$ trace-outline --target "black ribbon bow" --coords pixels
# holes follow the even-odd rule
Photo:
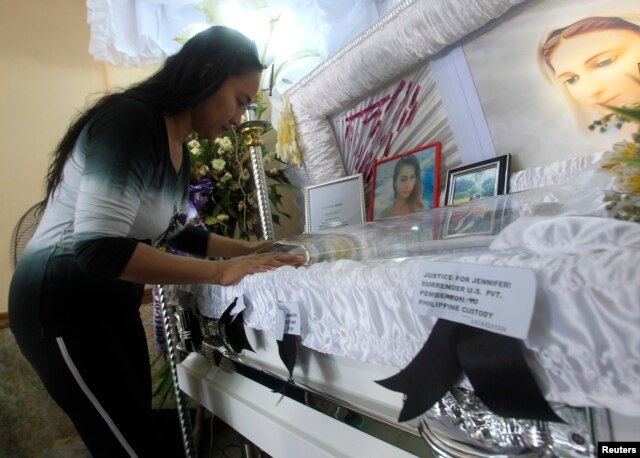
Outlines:
[[[288,334],[284,333],[282,340],[277,340],[278,351],[280,359],[288,370],[288,380],[276,389],[273,391],[281,394],[286,395],[290,385],[294,383],[293,378],[293,369],[294,369],[297,356],[297,336],[292,334]]]
[[[490,410],[503,417],[562,422],[544,398],[523,355],[520,340],[439,318],[423,347],[406,368],[394,376],[375,382],[388,389],[404,393],[406,397],[398,421],[403,422],[423,414],[445,395],[462,373],[466,374],[476,394]]]
[[[244,325],[243,314],[244,310],[240,312],[235,317],[231,313],[237,302],[237,298],[235,298],[233,302],[225,309],[219,320],[219,331],[224,345],[228,347],[236,353],[240,353],[245,349],[252,352],[255,352],[250,343],[247,337]]]
[[[289,373],[288,380],[271,392],[283,394],[278,403],[279,403],[288,392],[291,385],[295,383],[293,379],[293,370],[295,365],[297,349],[297,336],[295,335],[284,334],[282,341],[277,341],[279,356]]]
[[[288,334],[284,334],[283,339],[277,341],[278,351],[280,358],[289,372],[289,379],[292,380],[292,375],[296,360],[297,354],[297,336]]]

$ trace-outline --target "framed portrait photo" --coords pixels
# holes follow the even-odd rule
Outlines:
[[[502,227],[502,215],[504,211],[504,201],[493,199],[481,200],[483,199],[477,199],[461,205],[453,206],[447,209],[444,215],[444,223],[442,227],[442,239],[447,239],[460,237],[473,236],[493,235],[499,232]]]
[[[373,168],[370,202],[369,217],[371,221],[403,215],[438,207],[439,199],[439,179],[441,156],[441,142],[434,142],[375,162]]]
[[[320,232],[337,227],[361,223],[365,221],[364,191],[362,174],[356,174],[320,184],[305,187],[304,192],[305,222],[305,233],[313,233]]]
[[[445,193],[445,205],[452,205],[479,199],[508,193],[510,162],[510,155],[506,154],[498,157],[486,160],[449,170],[447,174],[447,179]]]

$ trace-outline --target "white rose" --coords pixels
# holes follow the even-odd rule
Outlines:
[[[226,164],[224,160],[222,159],[213,159],[211,163],[212,168],[218,171],[223,171]]]
[[[219,137],[215,139],[215,144],[218,145],[219,149],[218,154],[222,154],[226,151],[231,151],[233,148],[231,141],[228,137]]]
[[[194,139],[187,143],[187,146],[190,152],[196,156],[201,154],[202,150],[202,148],[198,140]]]

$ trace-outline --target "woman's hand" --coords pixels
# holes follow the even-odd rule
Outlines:
[[[262,272],[266,272],[285,265],[300,266],[305,262],[304,257],[280,253],[263,253],[259,254],[253,254],[245,256],[241,256],[228,260],[216,262],[220,270],[213,282],[223,286],[234,285],[240,281],[245,275]]]

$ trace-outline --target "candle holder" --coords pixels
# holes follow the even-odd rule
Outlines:
[[[245,120],[238,126],[238,130],[243,138],[245,144],[248,148],[250,154],[252,173],[256,190],[256,197],[261,225],[262,231],[262,235],[265,240],[274,240],[274,232],[272,216],[268,194],[267,180],[264,168],[264,160],[262,154],[262,147],[263,143],[262,136],[272,125],[267,121],[256,119],[256,114],[257,104],[253,103],[246,108],[243,118]]]

